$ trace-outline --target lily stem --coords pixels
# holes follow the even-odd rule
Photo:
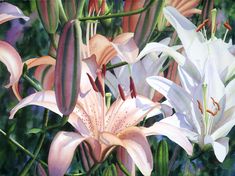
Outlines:
[[[42,91],[43,89],[40,84],[37,84],[34,80],[33,82],[33,78],[32,80],[25,72],[22,76],[28,83],[38,91]]]
[[[13,144],[23,151],[25,153],[32,158],[36,158],[34,159],[36,160],[44,166],[47,167],[49,166],[43,161],[36,157],[35,156],[35,155],[28,150],[23,146],[13,139],[6,134],[8,133],[6,133],[1,129],[0,128],[0,133],[5,137]]]
[[[29,160],[25,165],[23,169],[20,173],[19,175],[21,176],[25,176],[28,172],[31,167],[35,161],[42,147],[42,145],[44,141],[46,133],[41,133],[41,134],[38,141],[37,146],[34,152],[34,157]],[[47,109],[45,109],[43,119],[43,124],[42,129],[46,127],[47,127],[49,114],[49,110]]]
[[[151,7],[151,5],[157,0],[151,0],[146,6],[137,10],[126,12],[117,13],[108,15],[97,16],[93,17],[83,17],[77,18],[81,21],[94,20],[98,20],[112,18],[117,17],[130,16],[132,15],[141,13],[145,11]]]
[[[123,66],[129,64],[126,62],[119,62],[119,63],[108,66],[107,66],[106,70],[110,70],[115,68]]]

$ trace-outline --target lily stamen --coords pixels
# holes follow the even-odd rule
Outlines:
[[[130,86],[131,98],[136,98],[137,95],[136,90],[133,79],[132,78],[131,76],[130,79]]]
[[[225,28],[230,31],[231,29],[232,31],[232,28],[228,22],[225,22],[224,25]]]
[[[213,101],[213,105],[216,106],[217,106],[217,110],[219,111],[220,110],[220,106],[219,103],[214,100],[215,99],[211,97],[212,101]]]
[[[212,110],[207,109],[206,112],[210,113],[213,117],[214,116],[218,113],[218,109],[217,108],[215,112],[210,111]]]
[[[205,19],[207,20],[204,20],[202,24],[201,24],[197,27],[196,32],[199,32],[206,24],[209,20],[210,19]]]
[[[94,91],[99,92],[99,91],[95,83],[95,82],[91,76],[87,73],[87,75],[91,84]]]
[[[124,92],[120,84],[118,84],[118,88],[120,95],[120,96],[124,102],[126,99]]]
[[[97,71],[97,77],[98,79],[97,83],[98,89],[102,96],[104,97],[105,95],[103,84],[102,71]]]
[[[104,78],[106,74],[106,66],[107,65],[103,64],[102,69],[102,74]]]
[[[199,100],[197,100],[199,111],[200,109],[201,114],[203,114],[203,109],[201,104]]]

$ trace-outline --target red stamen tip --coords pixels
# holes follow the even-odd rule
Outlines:
[[[120,84],[118,84],[118,88],[120,95],[120,96],[124,102],[126,99],[124,92]]]
[[[230,31],[231,29],[232,31],[232,28],[227,21],[226,23],[225,21],[224,26],[224,27]]]
[[[93,89],[95,90],[93,91],[99,92],[99,91],[95,83],[95,82],[91,76],[87,73],[87,75],[91,84]]]
[[[105,63],[102,67],[102,74],[104,78],[106,74],[106,66]]]
[[[209,22],[209,19],[206,19],[202,22],[205,24]]]
[[[102,75],[102,71],[98,70],[100,71],[97,71],[97,75],[98,79],[97,83],[98,89],[102,96],[104,97],[105,95],[103,84]]]
[[[131,98],[135,98],[134,97],[136,98],[137,94],[136,95],[136,90],[133,79],[132,78],[131,76],[130,79],[130,88],[131,94]]]

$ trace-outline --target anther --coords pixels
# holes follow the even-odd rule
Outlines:
[[[91,84],[93,89],[94,89],[94,91],[98,92],[99,91],[95,83],[95,82],[91,76],[87,73],[87,75]]]
[[[130,86],[131,98],[136,98],[136,96],[137,96],[135,87],[134,82],[131,76],[130,78]]]
[[[209,113],[213,116],[215,116],[218,112],[218,110],[217,110],[214,112],[212,112],[212,111],[208,109],[205,111]]]
[[[203,114],[203,111],[202,106],[199,100],[197,100],[198,106],[199,111],[200,109],[201,114]]]
[[[214,106],[218,106],[217,107],[218,112],[220,110],[220,106],[219,103],[214,100],[215,99],[211,97],[212,101]]]
[[[98,80],[97,83],[98,89],[102,96],[104,97],[105,94],[103,85],[102,81],[103,83],[102,78],[102,73],[99,69],[99,71],[97,71],[97,76]]]
[[[232,31],[232,28],[227,21],[226,23],[225,21],[224,26],[224,27],[230,31],[231,29]]]
[[[120,96],[124,102],[126,99],[124,92],[120,84],[118,84],[118,88],[120,95]]]
[[[106,66],[105,63],[102,67],[102,74],[104,78],[106,74]]]

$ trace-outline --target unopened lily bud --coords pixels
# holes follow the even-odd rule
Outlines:
[[[102,175],[105,176],[117,176],[117,172],[116,168],[114,164],[111,164],[111,165],[107,167],[104,171]]]
[[[55,89],[56,99],[58,107],[62,114],[66,115],[66,116],[70,114],[73,110],[76,104],[76,100],[77,100],[80,89],[81,66],[80,50],[81,36],[81,31],[80,22],[77,20],[73,20],[66,23],[62,31],[61,36],[59,40],[59,45],[57,51],[57,57],[55,69]]]
[[[168,163],[169,159],[168,154],[168,145],[166,141],[167,140],[162,140],[158,145],[156,154],[155,155],[156,171],[156,175],[163,176],[167,176],[168,174]]]
[[[68,19],[71,20],[81,16],[82,14],[83,9],[85,2],[85,0],[68,0],[64,1],[64,9]]]
[[[58,0],[36,0],[37,7],[39,15],[45,29],[48,33],[53,34],[56,32],[58,26],[59,20],[59,5]]]

